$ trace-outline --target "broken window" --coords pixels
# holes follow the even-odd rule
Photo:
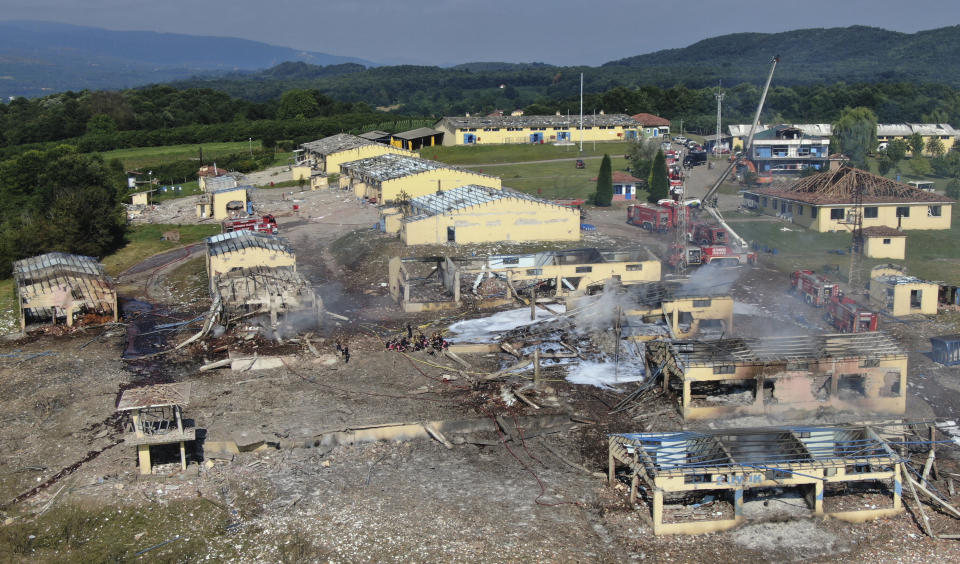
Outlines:
[[[911,309],[916,309],[920,308],[922,304],[923,291],[918,289],[916,290],[911,290],[910,295],[910,305]]]
[[[880,395],[884,397],[899,397],[901,394],[901,388],[900,384],[901,380],[900,373],[897,371],[886,372],[883,379],[883,384],[880,390]]]
[[[791,371],[804,371],[809,370],[810,367],[809,362],[787,362],[786,366],[786,370]]]
[[[775,380],[764,380],[762,386],[763,401],[767,404],[778,403],[775,393]]]
[[[838,385],[838,397],[843,400],[856,399],[866,397],[866,379],[864,375],[860,374],[844,374],[839,376]]]
[[[840,220],[844,219],[844,209],[840,208],[831,208],[830,211],[832,220]]]
[[[696,407],[719,406],[730,405],[734,406],[741,405],[752,405],[756,398],[756,382],[752,380],[716,381],[690,382],[691,398],[691,406]]]
[[[891,239],[889,238],[884,238],[882,242],[884,245],[888,245],[891,244]]]
[[[816,218],[817,216],[817,208],[815,207],[811,207],[811,218]]]
[[[734,374],[736,371],[736,366],[732,364],[727,365],[715,365],[713,368],[713,374]]]
[[[864,208],[864,218],[878,218],[878,206],[868,206]]]
[[[942,213],[940,205],[933,205],[928,207],[928,217],[940,217]]]
[[[543,270],[539,268],[534,268],[536,269],[527,269],[526,272],[527,275],[541,275],[543,274]]]
[[[626,271],[641,271],[643,265],[641,264],[630,264],[626,265]]]
[[[824,402],[830,399],[832,384],[832,376],[829,375],[825,376],[814,376],[811,382],[811,385],[813,396],[817,401]]]
[[[515,257],[513,258],[506,258],[502,259],[502,263],[505,265],[518,265],[519,263],[519,258]]]
[[[592,266],[579,266],[575,268],[576,273],[588,273],[592,272]]]
[[[711,303],[711,299],[696,299],[694,300],[693,301],[693,306],[696,307],[710,307]]]
[[[896,209],[896,217],[910,217],[910,208],[907,206],[898,206]]]
[[[876,358],[868,358],[862,360],[859,364],[859,366],[864,367],[878,367],[880,364],[880,360]]]

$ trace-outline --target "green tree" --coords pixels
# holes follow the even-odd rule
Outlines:
[[[900,161],[904,159],[909,148],[908,143],[904,140],[900,139],[896,139],[889,142],[885,153],[890,160],[893,166],[896,166]]]
[[[908,141],[910,148],[912,157],[922,157],[925,144],[923,136],[918,132],[914,132],[910,137]]]
[[[916,175],[921,176],[928,176],[932,171],[932,167],[930,161],[923,157],[919,156],[913,158],[909,163],[911,171]]]
[[[947,185],[946,188],[946,196],[956,199],[960,199],[960,179],[953,178]]]
[[[93,135],[108,135],[116,133],[118,129],[116,122],[109,116],[105,114],[99,114],[92,117],[87,123],[87,133]]]
[[[653,160],[648,183],[649,189],[648,202],[654,203],[669,196],[669,180],[666,167],[665,158],[662,150],[658,150]]]
[[[601,162],[598,174],[596,188],[595,205],[603,207],[607,207],[611,205],[613,196],[612,173],[612,167],[610,158],[608,154],[605,154]]]
[[[943,142],[937,137],[933,137],[927,145],[927,150],[929,154],[933,157],[940,157],[944,155],[945,151],[945,147]]]
[[[873,152],[877,145],[876,131],[877,127],[877,116],[871,109],[861,106],[844,110],[837,122],[833,124],[833,136],[840,151],[849,157],[854,166],[861,168],[866,168],[866,157],[868,153]]]
[[[878,164],[878,170],[881,176],[886,176],[893,167],[893,163],[888,155],[883,151],[879,156],[877,160]]]
[[[320,109],[316,99],[310,91],[304,90],[291,90],[284,93],[281,98],[276,117],[279,119],[308,118],[315,117],[319,114]]]

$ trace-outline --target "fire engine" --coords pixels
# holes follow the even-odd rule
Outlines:
[[[688,220],[690,216],[690,210],[688,206],[671,201],[662,201],[656,205],[650,204],[635,204],[627,207],[627,222],[649,231],[664,233],[673,230],[678,223],[680,213],[685,213]]]
[[[808,270],[799,270],[791,274],[791,290],[800,294],[806,303],[810,304],[816,307],[822,307],[830,302],[831,300],[840,298],[840,290],[839,285],[822,276],[816,274],[812,271]]]
[[[824,319],[838,330],[844,333],[852,333],[876,331],[878,326],[879,314],[863,307],[850,298],[836,298],[827,303],[827,312]]]
[[[244,218],[225,220],[222,225],[223,231],[225,233],[236,231],[248,230],[263,233],[274,234],[278,234],[278,226],[275,217],[269,213],[262,216],[252,216]]]

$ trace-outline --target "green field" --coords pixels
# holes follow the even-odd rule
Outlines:
[[[599,158],[585,161],[585,169],[576,169],[574,161],[548,161],[530,164],[516,164],[492,166],[487,168],[479,167],[470,167],[488,174],[499,176],[502,180],[503,186],[515,189],[547,199],[570,198],[585,198],[595,192],[597,175],[601,161]],[[623,170],[629,165],[622,155],[611,155],[612,170]]]
[[[761,251],[760,261],[785,272],[801,269],[822,270],[825,264],[839,267],[841,279],[846,280],[849,264],[849,247],[852,239],[849,233],[817,233],[789,223],[764,216],[729,214],[727,219],[731,226],[745,239],[764,247],[777,250],[776,254]],[[960,224],[960,208],[954,205],[951,230],[907,230],[906,260],[896,262],[905,264],[909,274],[925,279],[960,284]],[[892,261],[864,258],[863,262],[865,269]],[[831,250],[843,250],[844,254],[840,255],[827,252]],[[784,226],[791,231],[783,231]]]
[[[565,146],[522,144],[495,145],[451,146],[424,147],[420,151],[421,157],[440,161],[448,164],[473,165],[495,163],[509,163],[555,159],[591,157],[606,154],[623,156],[633,143],[625,142],[608,142],[600,143],[584,142],[583,152],[579,152],[579,145]]]
[[[218,143],[191,144],[121,149],[99,153],[107,160],[116,158],[121,160],[126,168],[130,170],[153,166],[180,160],[199,160],[199,152],[202,147],[204,161],[211,161],[221,156],[249,151],[251,146],[250,142],[222,142]],[[260,149],[261,145],[260,141],[255,140],[252,144],[252,150]]]

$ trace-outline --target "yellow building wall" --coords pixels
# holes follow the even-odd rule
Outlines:
[[[291,169],[292,177],[290,178],[294,181],[304,180],[308,181],[311,177],[311,167],[307,166],[293,166]]]
[[[699,321],[704,320],[722,320],[725,325],[724,330],[731,333],[733,329],[734,299],[728,296],[714,296],[712,297],[696,297],[682,298],[664,302],[656,307],[641,307],[630,309],[625,312],[628,316],[635,316],[645,318],[665,318],[670,324],[676,338],[683,339],[695,336],[699,330]],[[681,312],[690,314],[693,320],[688,331],[680,330],[679,316]],[[709,306],[695,305],[695,301],[703,301],[710,300]]]
[[[393,146],[377,143],[375,144],[362,146],[357,148],[344,150],[328,154],[318,165],[322,171],[329,174],[338,173],[342,173],[340,165],[344,163],[378,156],[390,153],[406,156],[415,157],[419,157],[418,153]]]
[[[781,207],[774,207],[774,199],[778,202],[787,201],[792,207],[792,222],[820,232],[849,231],[849,225],[839,220],[831,219],[831,209],[839,208],[844,210],[844,218],[848,216],[853,206],[817,206],[817,218],[811,217],[812,206],[767,195],[760,195],[757,209],[766,215],[777,215]],[[923,229],[934,230],[951,229],[952,204],[937,204],[919,203],[905,205],[910,208],[910,217],[903,217],[901,225],[903,229]],[[868,204],[863,207],[877,207],[877,218],[863,217],[863,227],[882,226],[897,228],[899,219],[896,215],[897,204]],[[930,206],[940,206],[940,216],[928,216]],[[800,205],[803,209],[802,214],[797,212]],[[766,206],[763,205],[766,197]]]
[[[576,125],[568,128],[558,128],[550,127],[534,129],[529,127],[517,128],[511,132],[506,127],[496,128],[477,128],[473,131],[460,129],[452,131],[448,128],[441,128],[445,133],[443,139],[443,145],[465,145],[463,137],[467,134],[476,135],[476,143],[466,145],[517,144],[530,143],[530,136],[535,133],[542,134],[544,144],[558,141],[561,133],[567,134],[569,141],[580,142],[580,131]],[[596,126],[590,128],[585,126],[582,139],[586,142],[623,141],[627,138],[626,131],[632,131],[639,136],[638,127],[613,126],[609,129],[601,129]]]
[[[274,250],[252,247],[238,251],[220,254],[213,256],[207,255],[207,271],[210,278],[218,274],[229,272],[236,269],[247,268],[262,266],[274,268],[279,267],[289,267],[296,270],[295,254],[279,252]]]
[[[905,259],[905,249],[906,237],[866,237],[864,245],[864,253],[867,257],[880,259],[884,258],[901,259]],[[890,242],[887,244],[884,243],[885,240]]]
[[[385,233],[397,235],[401,231],[403,215],[400,209],[393,207],[388,207],[380,209],[380,217]]]
[[[212,217],[216,220],[222,220],[230,218],[231,216],[227,209],[228,203],[232,201],[241,201],[245,207],[247,203],[247,193],[245,188],[240,187],[226,192],[211,193],[212,205],[208,208],[212,210]]]
[[[956,141],[956,137],[947,136],[947,139],[940,139],[941,142],[944,148],[944,154],[949,153]],[[882,136],[878,135],[878,143],[883,142],[889,142],[897,139],[906,141],[909,147],[909,136]],[[931,135],[923,135],[924,145],[923,154],[929,156],[930,154],[928,147],[930,142],[935,138],[939,138],[941,136]],[[908,149],[907,154],[913,156],[912,150]]]
[[[871,306],[877,310],[886,312],[896,317],[916,314],[931,315],[937,315],[939,285],[929,282],[908,283],[900,284],[889,284],[881,280],[873,279],[870,284],[869,296]],[[914,289],[922,292],[919,308],[911,308],[911,293]]]
[[[580,237],[580,215],[578,210],[564,207],[510,198],[504,198],[489,203],[405,223],[401,232],[401,238],[408,245],[447,243],[448,226],[455,229],[455,243],[464,244],[503,241],[578,241]]]
[[[145,192],[131,194],[131,199],[132,205],[148,205],[149,193]]]
[[[378,202],[389,202],[397,200],[401,193],[405,193],[408,197],[413,198],[470,184],[484,186],[496,189],[501,189],[502,183],[500,178],[461,170],[441,168],[382,182],[379,186],[356,180],[351,183],[358,198],[367,197],[373,197],[378,198]]]

